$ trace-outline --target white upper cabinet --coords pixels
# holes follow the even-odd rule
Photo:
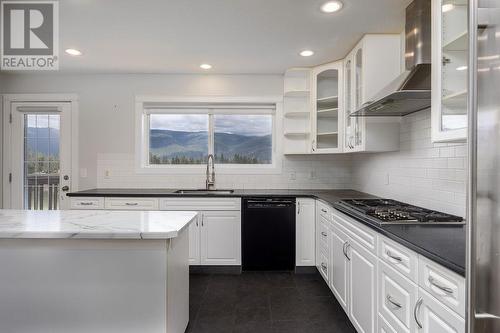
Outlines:
[[[345,93],[344,97],[346,113],[345,118],[345,135],[344,152],[362,152],[393,151],[399,149],[399,122],[397,118],[362,117],[351,117],[351,114],[359,109],[384,87],[399,75],[401,71],[401,36],[394,34],[367,34],[361,40],[345,59],[344,64],[345,77],[344,84]]]
[[[461,141],[466,140],[467,130],[467,71],[468,35],[467,0],[432,0],[432,132],[432,142]]]
[[[342,62],[339,61],[314,68],[312,72],[311,94],[312,112],[311,116],[312,130],[312,149],[313,153],[339,153],[343,151],[342,146],[343,134],[343,73]]]

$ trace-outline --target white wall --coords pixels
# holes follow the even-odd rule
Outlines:
[[[0,93],[78,93],[80,114],[79,127],[79,149],[80,169],[86,169],[88,177],[79,177],[80,189],[99,187],[204,187],[204,173],[197,176],[179,176],[137,175],[134,171],[134,103],[135,95],[150,94],[171,96],[194,95],[258,96],[263,95],[283,95],[283,77],[279,75],[189,75],[63,74],[8,75],[6,87],[0,88]],[[299,187],[346,188],[351,184],[350,169],[350,157],[342,156],[328,157],[302,157],[284,158],[283,163],[283,172],[278,175],[255,176],[239,175],[218,177],[218,187],[257,188],[288,188]],[[289,181],[294,173],[296,180]],[[311,171],[315,171],[312,178]],[[105,175],[108,170],[109,177]]]
[[[406,202],[425,207],[465,216],[466,198],[466,160],[467,148],[464,143],[446,143],[432,144],[431,139],[431,127],[430,111],[426,110],[402,118],[400,142],[400,151],[387,153],[359,154],[353,157],[352,163],[353,187],[361,191]]]
[[[81,75],[43,74],[39,75],[8,75],[5,87],[0,86],[0,92],[15,93],[78,93],[80,100],[80,167],[88,170],[88,176],[80,179],[80,189],[100,187],[204,187],[204,175],[192,176],[178,176],[136,175],[134,170],[134,98],[136,94],[188,95],[282,95],[283,76],[251,75],[217,76],[209,75]],[[430,138],[430,111],[424,111],[402,118],[401,131],[401,151],[388,153],[293,157],[284,157],[282,174],[257,176],[247,175],[226,175],[218,177],[218,187],[253,188],[354,188],[362,191],[465,216],[465,182],[466,146],[462,144],[432,144]]]

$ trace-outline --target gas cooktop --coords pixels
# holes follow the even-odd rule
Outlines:
[[[380,224],[463,224],[465,223],[462,217],[456,216],[411,205],[394,200],[388,199],[346,199],[339,202],[341,206],[348,210],[352,213],[361,217],[366,217]]]

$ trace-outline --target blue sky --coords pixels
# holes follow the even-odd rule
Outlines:
[[[272,132],[272,115],[215,115],[215,131],[219,132],[244,135],[249,136],[257,136],[270,135]],[[178,131],[207,131],[208,127],[208,115],[195,115],[191,114],[179,115],[160,115],[152,114],[150,125],[152,129],[164,129]]]

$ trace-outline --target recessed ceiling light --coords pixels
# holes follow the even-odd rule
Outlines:
[[[308,57],[314,55],[314,52],[311,50],[304,50],[299,53],[299,54],[304,57]]]
[[[467,70],[467,66],[460,66],[455,69],[458,71],[462,71]]]
[[[343,7],[343,3],[340,1],[328,1],[321,6],[321,11],[325,13],[332,13],[338,11]]]
[[[212,65],[208,64],[201,64],[200,67],[201,68],[205,70],[208,70],[212,68]]]
[[[448,12],[454,9],[454,5],[450,3],[446,4],[443,4],[442,7],[442,11],[443,13]]]
[[[82,55],[82,52],[76,49],[73,49],[69,48],[71,49],[66,49],[65,52],[70,55],[74,56],[78,56]]]

